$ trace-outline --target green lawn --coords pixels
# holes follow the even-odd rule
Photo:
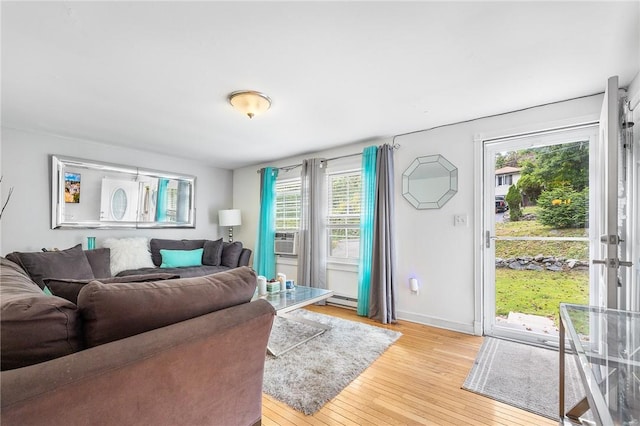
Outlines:
[[[555,229],[551,227],[540,224],[538,221],[532,220],[524,221],[496,223],[496,235],[503,236],[534,236],[557,237],[588,237],[588,228],[583,228]],[[531,213],[535,214],[537,210],[537,207],[525,207],[523,210],[524,214]]]
[[[589,256],[589,242],[557,241],[496,241],[496,258],[510,258],[520,256],[529,256],[533,257],[539,254],[550,256],[570,258],[581,260],[587,260]],[[581,228],[557,229],[545,226],[535,221],[525,221],[496,223],[496,236],[520,237],[524,236],[533,237],[588,237],[588,229]],[[537,207],[524,207],[524,213],[535,213]]]
[[[589,243],[580,241],[576,242],[572,241],[496,241],[496,257],[504,259],[527,256],[534,257],[540,254],[546,256],[563,257],[569,259],[574,259],[586,261],[589,257]]]
[[[496,268],[496,315],[506,316],[510,311],[549,317],[558,325],[558,307],[560,302],[583,304],[589,304],[589,275],[587,271],[573,271],[561,272],[518,270],[503,268]],[[538,255],[571,258],[587,261],[589,257],[588,242],[542,241],[496,241],[496,257],[504,259],[521,256],[534,256]],[[588,237],[588,229],[565,229],[557,230],[542,225],[536,221],[496,223],[496,234],[500,236],[550,236],[567,237],[571,236]],[[526,207],[525,213],[535,211],[535,207]]]
[[[497,268],[496,273],[496,316],[506,316],[510,311],[552,318],[558,325],[558,308],[560,303],[588,304],[589,296],[589,276],[587,271],[550,272],[546,271],[513,270],[506,268]]]

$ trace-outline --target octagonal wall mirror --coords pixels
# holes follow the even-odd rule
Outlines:
[[[457,193],[458,187],[458,171],[456,167],[441,155],[431,155],[429,156],[417,157],[405,171],[402,176],[403,196],[417,209],[437,209],[443,206]]]
[[[195,228],[195,176],[177,174],[170,172],[143,169],[136,167],[113,164],[56,155],[51,155],[51,192],[52,229],[85,228]]]

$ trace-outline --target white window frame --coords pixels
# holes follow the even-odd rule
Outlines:
[[[300,227],[301,213],[301,178],[296,178],[278,180],[276,183],[276,207],[275,218],[276,232],[298,231]],[[278,196],[283,193],[277,189],[280,187],[295,184],[297,183],[299,189],[297,194],[299,198],[298,197],[297,218],[296,216],[297,226],[295,227],[279,227],[278,222]],[[294,191],[287,191],[287,193],[292,193],[293,195]]]
[[[359,252],[357,253],[357,257],[337,257],[331,255],[331,230],[336,229],[356,229],[360,230],[360,213],[357,214],[358,220],[358,224],[338,224],[334,225],[330,224],[331,215],[330,214],[330,209],[332,201],[331,182],[332,178],[339,175],[341,176],[356,175],[362,179],[361,168],[335,171],[327,173],[327,193],[326,226],[327,250],[327,259],[328,263],[357,265],[359,262]],[[348,215],[351,217],[356,217],[352,215]]]

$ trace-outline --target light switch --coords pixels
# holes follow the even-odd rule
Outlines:
[[[454,226],[468,227],[468,216],[465,214],[458,214],[454,215]]]

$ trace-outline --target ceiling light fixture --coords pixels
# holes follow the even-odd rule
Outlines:
[[[241,91],[236,91],[228,95],[228,99],[231,105],[237,110],[251,118],[268,110],[271,105],[271,99],[262,93],[256,91],[245,90]]]

